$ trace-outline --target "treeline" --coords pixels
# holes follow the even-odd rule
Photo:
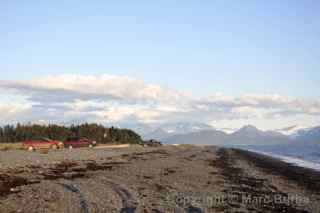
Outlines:
[[[14,125],[7,125],[0,128],[0,143],[12,143],[21,142],[26,140],[39,138],[44,137],[56,140],[64,141],[69,137],[84,137],[104,144],[111,143],[115,143],[124,144],[122,143],[138,144],[142,143],[141,137],[132,130],[115,128],[114,127],[108,128],[101,125],[95,124],[90,124],[86,123],[79,125],[64,126],[56,125],[40,125],[32,124],[24,125],[20,124]]]

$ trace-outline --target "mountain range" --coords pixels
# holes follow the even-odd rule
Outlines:
[[[299,135],[299,131],[307,131],[312,129],[312,128],[304,126],[296,125],[292,125],[294,126],[291,126],[279,129],[275,129],[274,131],[278,132],[291,137],[294,138],[298,136]]]
[[[200,123],[185,123],[182,122],[178,123],[163,124],[156,126],[143,125],[143,129],[139,125],[139,130],[133,127],[132,128],[142,135],[144,139],[155,139],[167,144],[196,144],[219,145],[270,145],[294,143],[313,142],[320,142],[320,126],[316,127],[304,127],[296,125],[280,129],[276,129],[271,131],[264,131],[260,130],[254,126],[250,125],[245,126],[237,130],[222,128],[215,128],[209,125]]]
[[[176,135],[165,138],[163,140],[164,143],[173,144],[192,144],[215,145],[223,145],[227,146],[238,145],[267,145],[265,144],[271,145],[288,143],[292,140],[290,138],[280,133],[272,131],[262,131],[253,126],[249,125],[244,127],[230,134],[225,133],[225,132],[213,129],[196,132],[182,135]]]
[[[317,127],[305,129],[302,129],[297,132],[295,136],[295,140],[299,141],[312,142],[320,142],[320,126],[317,126]]]
[[[146,139],[151,139],[162,140],[162,139],[177,135],[184,135],[186,134],[199,132],[207,130],[213,130],[212,126],[206,125],[208,124],[196,123],[188,123],[178,122],[180,123],[175,123],[163,124],[159,126],[152,131],[142,135]]]

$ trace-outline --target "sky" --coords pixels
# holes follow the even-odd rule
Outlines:
[[[314,126],[319,124],[320,118],[320,21],[320,2],[315,0],[272,0],[264,2],[256,0],[233,1],[229,0],[176,1],[172,0],[154,1],[113,1],[97,0],[80,2],[75,0],[63,1],[38,1],[0,0],[0,110],[1,116],[0,123],[31,122],[71,122],[76,120],[98,122],[105,124],[133,122],[144,123],[187,122],[200,122],[215,126],[236,128],[246,124],[253,124],[262,129],[280,128],[292,125]]]

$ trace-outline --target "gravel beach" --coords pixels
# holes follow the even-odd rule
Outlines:
[[[144,148],[136,146],[122,149],[89,149],[59,150],[43,154],[35,152],[17,151],[0,152],[0,213],[14,212],[29,213],[47,212],[52,213],[71,213],[148,212],[162,213],[173,212],[307,212],[320,212],[320,174],[312,170],[300,168],[284,163],[272,158],[249,152],[233,149],[225,149],[216,147],[174,146],[167,146],[156,148]]]
[[[106,148],[102,149],[98,148],[91,149],[87,148],[69,149],[54,150],[50,150],[48,154],[43,154],[39,151],[35,152],[30,152],[23,150],[12,150],[0,152],[0,169],[12,168],[30,165],[41,165],[58,163],[64,160],[78,161],[87,160],[96,160],[102,158],[118,156],[124,154],[128,154],[136,152],[144,152],[148,151],[140,146],[132,146],[124,149],[122,148]]]

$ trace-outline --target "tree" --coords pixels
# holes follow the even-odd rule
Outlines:
[[[11,125],[7,125],[3,127],[0,127],[0,143],[9,143],[20,142],[26,140],[42,137],[52,138],[51,139],[63,141],[70,137],[82,137],[102,143],[117,143],[121,144],[125,143],[136,144],[141,144],[142,140],[140,136],[132,130],[115,128],[116,127],[107,128],[102,125],[91,123],[92,124],[87,123],[79,125],[63,126],[53,124],[45,126],[45,125],[30,124],[24,125],[19,123],[15,126]]]

